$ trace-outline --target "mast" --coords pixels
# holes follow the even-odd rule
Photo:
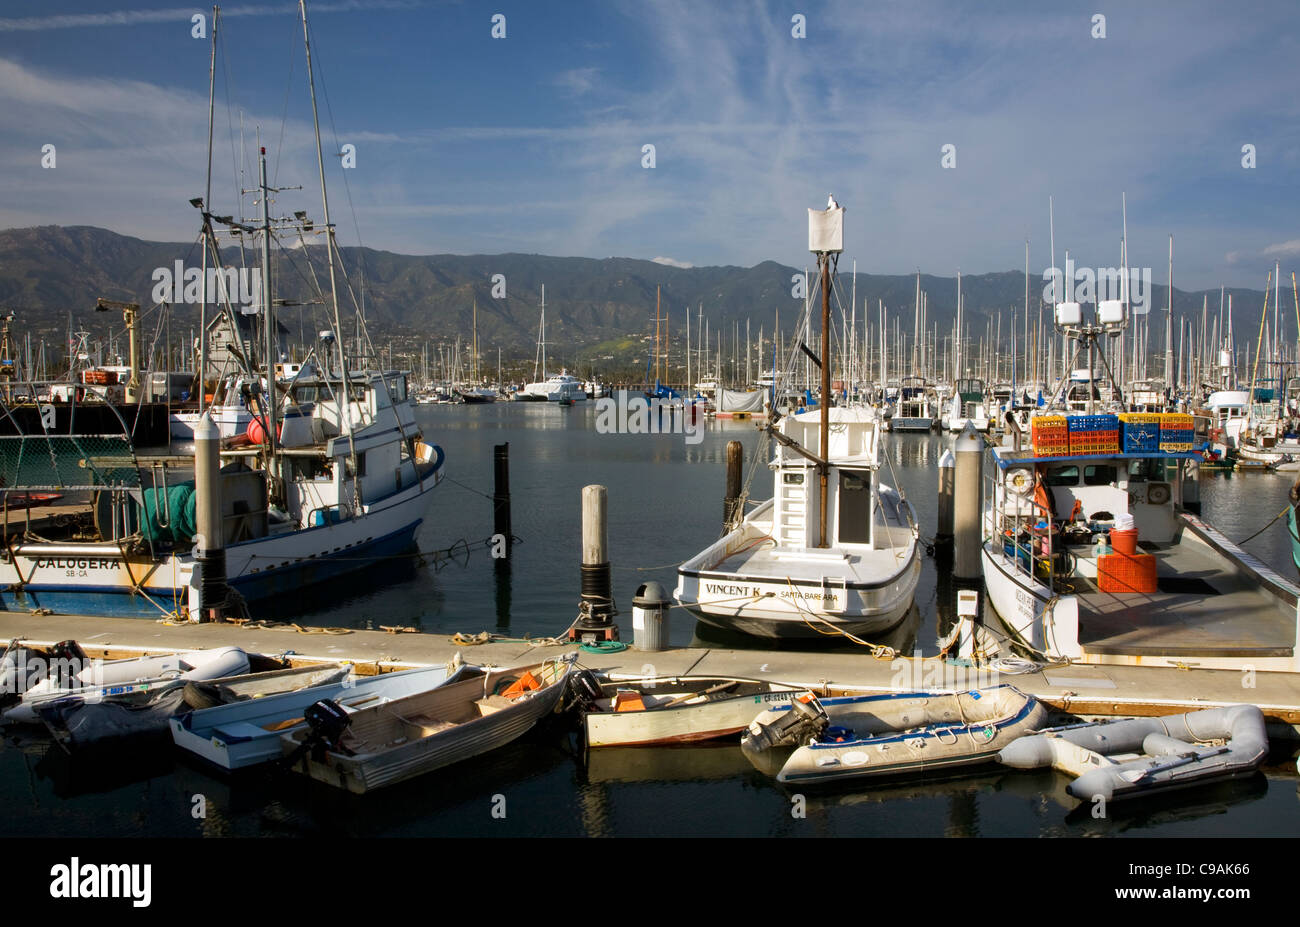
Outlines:
[[[263,227],[261,279],[263,303],[263,316],[265,332],[266,370],[267,385],[265,394],[267,398],[266,413],[266,440],[268,473],[273,480],[279,476],[276,455],[276,439],[277,397],[275,370],[275,321],[273,314],[270,281],[270,245],[271,229],[269,211],[269,188],[267,184],[265,147],[259,147],[259,172]]]
[[[200,410],[206,405],[207,333],[207,270],[208,248],[213,244],[208,235],[210,225],[205,218],[204,225],[202,259],[202,274],[199,331],[199,349],[197,378]],[[205,210],[211,211],[211,188],[214,111],[215,60],[219,13],[219,7],[214,4],[213,11],[209,90],[207,175],[203,206]],[[214,399],[216,390],[214,386]]]
[[[299,0],[300,15],[303,28],[305,54],[312,108],[313,122],[324,220],[327,239],[327,259],[333,315],[338,338],[336,339],[341,378],[340,418],[344,432],[348,437],[352,456],[355,456],[355,448],[352,444],[353,426],[350,415],[344,414],[350,403],[350,390],[348,382],[348,366],[344,349],[344,339],[339,312],[335,260],[335,229],[330,218],[318,114],[314,86],[314,71],[312,64],[305,0]]]

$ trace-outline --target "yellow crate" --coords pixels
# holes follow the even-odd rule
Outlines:
[[[1066,416],[1062,415],[1042,415],[1035,416],[1030,419],[1031,428],[1043,428],[1050,429],[1059,427],[1063,429],[1068,428],[1068,420]]]
[[[1162,420],[1163,414],[1159,413],[1121,413],[1117,416],[1121,422],[1139,424],[1160,424]]]
[[[1160,451],[1176,453],[1189,452],[1194,449],[1192,442],[1160,442],[1159,447]]]
[[[1194,428],[1194,421],[1192,415],[1183,413],[1162,413],[1160,416],[1160,424],[1162,429],[1173,430],[1190,430]]]

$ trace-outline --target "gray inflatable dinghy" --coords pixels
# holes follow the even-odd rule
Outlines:
[[[1077,778],[1066,789],[1075,799],[1090,800],[1100,797],[1107,801],[1138,796],[1247,775],[1259,767],[1269,750],[1263,713],[1254,705],[1236,705],[1159,718],[1141,718],[1077,725],[1047,730],[1006,745],[998,754],[998,761],[1013,768],[1030,769],[1049,766]]]

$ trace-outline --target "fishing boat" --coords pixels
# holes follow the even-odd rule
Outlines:
[[[242,649],[233,646],[111,661],[90,660],[73,641],[56,646],[48,675],[22,693],[18,704],[6,710],[1,717],[8,723],[40,724],[42,706],[59,700],[67,707],[136,695],[152,694],[167,689],[181,688],[190,680],[212,679],[248,673],[249,657]]]
[[[1300,672],[1296,651],[1299,589],[1191,512],[1204,440],[1190,415],[1121,416],[1101,413],[1076,417],[1036,417],[1031,420],[1032,447],[992,447],[992,476],[983,526],[982,569],[989,604],[1014,641],[1038,654],[1077,663],[1176,666],[1192,662],[1200,667],[1239,670],[1244,661],[1263,671]],[[1070,320],[1067,330],[1087,340],[1103,333],[1104,326],[1081,326],[1076,304],[1060,304]],[[1111,327],[1123,328],[1123,306],[1108,309]]]
[[[1050,766],[1075,778],[1066,791],[1080,800],[1115,800],[1149,796],[1173,790],[1250,775],[1261,765],[1269,750],[1264,717],[1258,706],[1242,704],[1156,718],[1137,718],[1048,729],[1005,746],[997,756],[999,763],[1025,770]]]
[[[338,682],[183,713],[168,720],[173,740],[178,747],[227,772],[256,765],[280,756],[279,739],[282,733],[304,726],[306,708],[323,699],[333,700],[345,710],[355,710],[429,691],[472,671],[456,655],[449,664],[362,677],[348,677]]]
[[[580,704],[587,745],[592,748],[697,742],[733,736],[743,731],[756,714],[765,707],[786,702],[803,692],[802,688],[769,681],[719,676],[599,678],[585,670],[575,675],[574,688],[582,694]]]
[[[952,773],[995,762],[1000,750],[1044,723],[1048,711],[1034,698],[1009,685],[962,692],[906,692],[821,699],[811,694],[765,710],[754,718],[742,740],[742,748],[758,769],[774,774],[781,783],[829,783],[903,775]]]
[[[823,349],[821,402],[816,410],[766,421],[762,429],[775,443],[773,497],[727,528],[723,537],[681,564],[674,598],[702,621],[718,627],[766,638],[877,634],[897,626],[911,609],[921,569],[919,531],[913,507],[900,493],[879,481],[881,425],[874,409],[831,406],[829,340],[829,258],[841,245],[843,209],[830,205],[825,212],[809,210],[810,248],[817,254],[821,272]]]
[[[986,399],[983,380],[976,378],[964,378],[956,381],[954,391],[943,419],[943,428],[952,433],[961,433],[969,422],[979,432],[989,432],[992,423],[992,419]]]
[[[291,667],[201,681],[190,681],[181,686],[110,695],[93,702],[82,699],[56,699],[38,706],[39,718],[59,744],[69,751],[114,740],[168,735],[168,720],[179,711],[267,697],[284,692],[341,682],[352,671],[348,665],[326,664],[322,666]]]
[[[676,600],[705,623],[766,638],[809,637],[845,632],[856,635],[878,634],[897,626],[911,607],[921,568],[919,533],[914,508],[901,494],[878,480],[880,425],[871,409],[837,408],[825,410],[830,430],[824,531],[819,527],[817,466],[803,449],[818,447],[823,417],[817,410],[781,419],[773,462],[775,496],[748,514],[719,540],[679,566]]]
[[[359,367],[344,348],[337,245],[323,180],[324,229],[319,234],[305,212],[272,221],[265,148],[259,155],[261,222],[254,227],[217,214],[200,198],[205,251],[219,271],[222,254],[217,234],[256,234],[261,240],[261,338],[228,346],[231,362],[244,364],[238,379],[222,379],[223,389],[235,389],[252,421],[240,446],[226,449],[218,490],[198,499],[193,448],[168,447],[166,422],[160,447],[145,444],[124,415],[105,413],[97,432],[25,429],[13,435],[0,428],[0,480],[8,490],[82,490],[90,501],[38,537],[15,533],[6,536],[7,555],[0,563],[0,609],[130,617],[199,619],[205,583],[194,552],[198,511],[213,511],[225,535],[206,543],[224,551],[225,576],[209,578],[210,608],[238,614],[245,604],[291,593],[409,552],[441,475],[442,451],[423,439],[403,371]],[[280,353],[270,268],[271,240],[292,236],[304,244],[307,234],[326,236],[325,255],[330,286],[317,294],[330,313],[330,326],[290,378],[275,376]],[[241,310],[227,299],[214,307],[236,334]],[[231,406],[232,397],[213,394],[212,404]],[[318,164],[324,159],[317,134]]]
[[[374,791],[505,746],[529,731],[538,721],[555,710],[566,690],[577,653],[525,667],[493,670],[478,678],[465,680],[372,707],[358,709],[344,718],[342,730],[324,730],[319,724],[282,734],[281,744],[288,766],[317,780],[359,794]]]

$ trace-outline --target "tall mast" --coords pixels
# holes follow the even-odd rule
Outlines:
[[[330,218],[318,114],[314,86],[314,72],[311,61],[311,53],[305,0],[299,0],[300,14],[303,29],[306,66],[309,82],[323,214],[327,238],[327,260],[330,284],[331,299],[335,328],[338,333],[337,346],[342,386],[342,396],[340,404],[340,413],[348,407],[350,392],[348,385],[348,366],[344,349],[344,338],[339,311],[335,262],[335,230]],[[350,414],[340,416],[350,441],[353,429]]]
[[[208,235],[210,224],[205,218],[204,224],[199,335],[199,349],[197,378],[200,409],[205,406],[206,393],[207,343],[207,270],[208,248],[213,244]],[[211,187],[214,115],[215,59],[219,13],[219,7],[214,5],[213,10],[210,65],[208,128],[208,151],[205,196],[203,203],[204,210],[211,212]]]

